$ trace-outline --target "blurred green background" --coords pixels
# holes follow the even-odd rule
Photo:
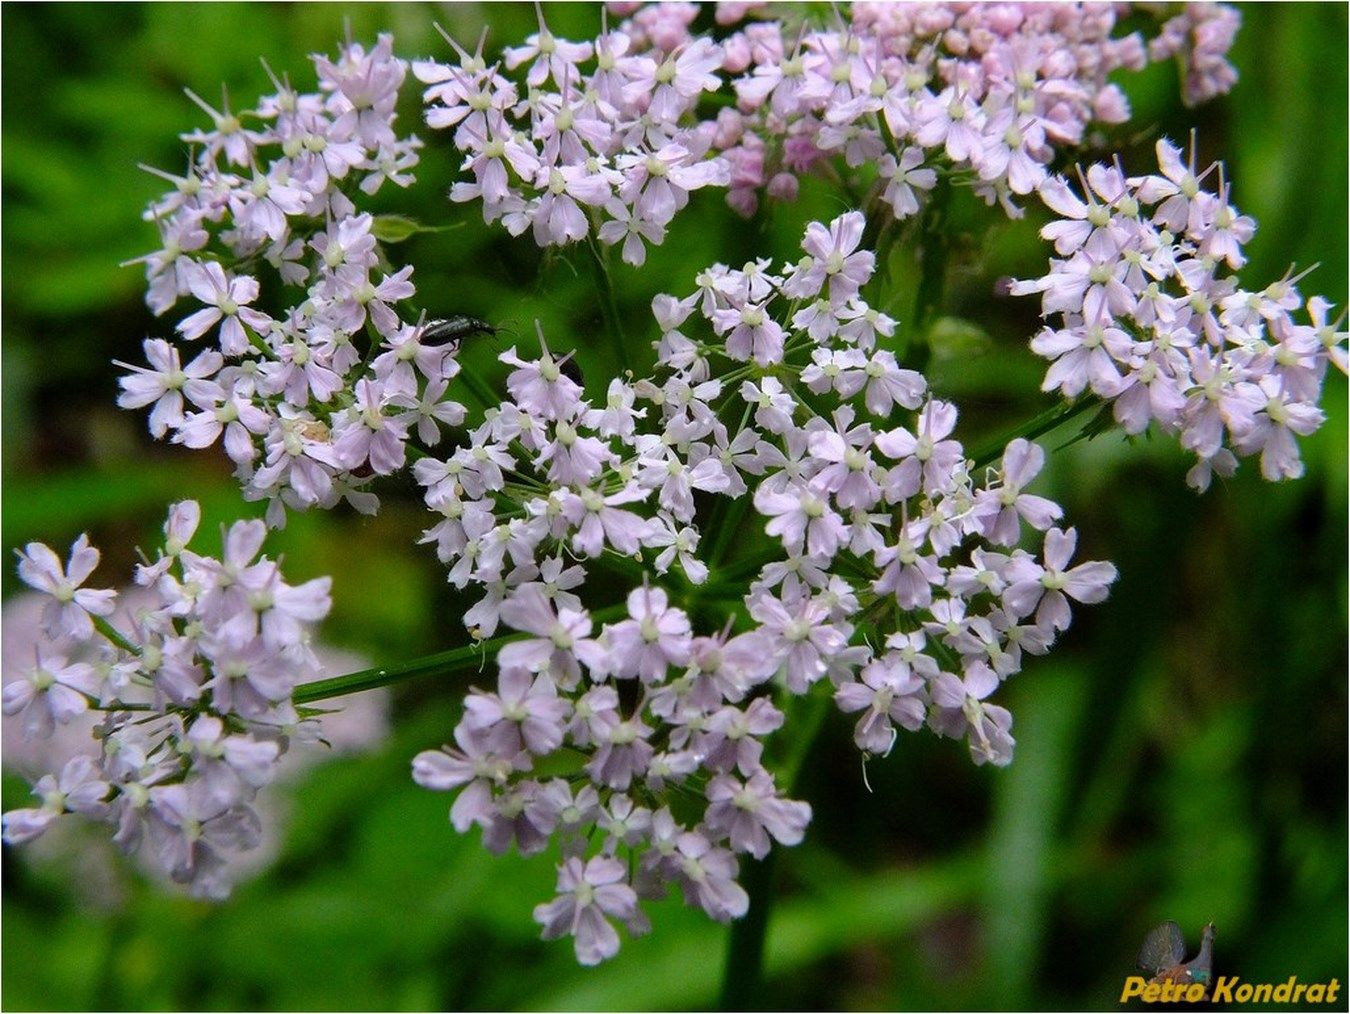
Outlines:
[[[762,1005],[769,1008],[1112,1008],[1147,929],[1175,918],[1195,947],[1202,922],[1217,923],[1217,971],[1255,981],[1347,977],[1346,384],[1334,373],[1325,397],[1329,423],[1304,445],[1305,479],[1272,487],[1251,466],[1201,498],[1184,487],[1185,457],[1169,440],[1102,438],[1059,452],[1040,490],[1062,501],[1089,557],[1113,559],[1122,575],[1107,604],[1083,610],[1061,645],[1006,688],[1019,750],[1008,770],[975,769],[961,745],[908,735],[863,778],[846,719],[833,715],[809,759],[802,791],[817,813],[806,843],[782,854]],[[716,1001],[727,931],[672,901],[653,908],[654,932],[596,971],[576,968],[568,945],[539,943],[529,911],[552,892],[550,859],[494,858],[447,826],[448,797],[417,790],[408,777],[410,756],[447,738],[467,676],[399,687],[390,739],[369,755],[333,759],[292,788],[280,860],[219,907],[175,897],[123,868],[120,901],[88,890],[79,856],[42,860],[4,849],[3,1006],[7,1009],[704,1008]],[[441,55],[432,20],[469,42],[490,22],[492,47],[517,42],[533,28],[533,10],[512,5],[5,5],[3,31],[3,536],[6,552],[34,537],[64,545],[85,529],[104,550],[103,585],[129,579],[136,544],[149,545],[171,498],[200,498],[212,523],[257,512],[241,502],[222,456],[152,444],[142,414],[117,411],[114,359],[140,361],[139,341],[172,328],[143,309],[141,271],[116,265],[154,246],[140,209],[163,187],[135,164],[182,169],[180,133],[202,122],[181,88],[215,99],[224,81],[237,109],[269,89],[259,56],[304,89],[314,84],[305,53],[333,51],[348,19],[355,39],[392,29],[401,56]],[[1136,115],[1104,144],[1141,170],[1155,138],[1199,129],[1202,154],[1226,159],[1237,205],[1261,224],[1243,279],[1261,286],[1294,263],[1323,265],[1303,289],[1346,303],[1346,10],[1343,5],[1248,5],[1234,56],[1242,81],[1228,98],[1191,111],[1180,106],[1174,66],[1121,77]],[[476,210],[444,201],[453,163],[445,136],[418,130],[428,143],[414,193],[381,193],[382,208],[461,228],[399,246],[430,312],[467,311],[527,332],[536,317],[558,347],[577,346],[594,395],[611,369],[588,265],[484,228]],[[411,486],[388,487],[380,517],[299,515],[274,542],[292,579],[335,576],[328,641],[388,663],[462,642],[459,609],[432,554],[412,544],[426,522]],[[932,384],[963,407],[960,435],[973,442],[1042,410],[1041,364],[1024,347],[1035,326],[1035,301],[992,299],[993,278],[1039,274],[1046,255],[1035,210],[1017,225],[958,201],[959,254],[942,311],[977,327],[981,337],[935,351]],[[807,184],[797,205],[770,209],[745,226],[713,192],[699,194],[644,270],[617,267],[620,308],[631,335],[652,338],[647,305],[656,291],[686,292],[703,265],[792,255],[804,222],[843,210],[827,186]],[[554,31],[582,38],[597,31],[597,10],[569,5],[547,9]],[[895,314],[905,317],[916,272],[901,258]],[[491,383],[505,376],[487,343],[470,353]],[[26,783],[7,774],[4,806],[25,805]],[[414,85],[403,124],[418,120]]]

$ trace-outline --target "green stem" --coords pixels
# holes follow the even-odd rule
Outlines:
[[[997,461],[1010,441],[1019,438],[1031,440],[1055,429],[1062,424],[1101,404],[1095,397],[1089,396],[1069,404],[1058,404],[999,436],[980,444],[970,456],[974,462],[972,471],[976,471]]]
[[[874,118],[881,137],[889,154],[899,162],[902,156],[901,150],[894,136],[884,115],[875,115]]]
[[[521,639],[521,634],[505,635],[393,665],[370,668],[328,679],[302,684],[292,694],[293,703],[303,705],[393,684],[420,676],[447,674],[482,665],[488,655],[494,655],[502,646]],[[596,610],[590,615],[597,622],[606,622],[628,612],[622,604]]]
[[[772,848],[763,860],[745,862],[740,880],[751,901],[746,915],[732,923],[718,1006],[718,1010],[731,1011],[767,1009],[762,996],[763,972],[763,957],[778,847]]]
[[[716,530],[712,547],[707,560],[710,569],[715,569],[725,556],[741,526],[747,507],[747,503],[753,495],[748,491],[740,496],[732,499],[721,517],[716,519]]]
[[[626,372],[630,369],[627,347],[623,334],[606,256],[593,236],[588,236],[587,245],[591,253],[591,260],[597,284],[601,293],[601,308],[619,369]]]
[[[309,704],[392,684],[423,675],[447,674],[476,666],[490,653],[494,653],[503,646],[518,639],[518,635],[500,637],[427,656],[396,665],[371,668],[323,680],[302,684],[292,693],[295,704]]]
[[[241,320],[240,323],[249,342],[256,348],[266,357],[273,360],[277,360],[279,358],[277,354],[267,343],[264,338],[247,325],[243,325]]]
[[[141,655],[141,650],[122,634],[104,617],[92,616],[92,620],[96,629],[107,639],[121,649],[135,655]]]
[[[788,720],[783,724],[786,729],[790,723],[793,727],[790,750],[779,770],[784,791],[790,796],[797,791],[806,759],[829,710],[832,697],[828,681],[821,681],[808,690],[807,694],[795,697],[790,701]]]
[[[914,308],[909,321],[910,342],[906,350],[905,365],[922,372],[927,363],[931,351],[927,339],[926,332],[943,298],[948,255],[947,223],[951,189],[949,182],[940,179],[934,189],[922,217],[919,238],[919,262],[920,276],[916,292]]]
[[[740,881],[749,896],[749,908],[745,916],[732,924],[718,1008],[726,1011],[766,1009],[765,999],[762,995],[764,950],[774,894],[774,876],[779,848],[773,848],[763,860],[746,862]],[[805,761],[829,710],[831,697],[827,692],[806,693],[791,700],[783,730],[791,730],[791,747],[779,771],[783,792],[789,796],[795,794]]]
[[[739,581],[757,574],[767,564],[782,558],[783,552],[781,544],[776,543],[771,547],[767,548],[752,556],[737,561],[729,565],[714,576],[718,582],[728,583]]]

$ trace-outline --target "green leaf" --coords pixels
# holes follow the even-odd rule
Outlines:
[[[395,214],[383,214],[375,217],[371,230],[372,234],[377,240],[387,243],[398,243],[406,240],[423,230],[421,224],[411,217]]]

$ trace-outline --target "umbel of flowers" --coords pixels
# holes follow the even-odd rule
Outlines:
[[[88,748],[36,782],[37,807],[4,814],[4,840],[13,843],[33,840],[66,812],[107,822],[115,843],[125,852],[136,853],[199,896],[222,898],[230,892],[225,860],[257,845],[262,828],[250,802],[274,778],[279,760],[294,737],[317,739],[317,722],[303,718],[290,701],[296,685],[317,677],[320,667],[310,647],[311,628],[330,610],[329,578],[287,585],[276,562],[259,555],[267,529],[261,521],[237,521],[225,534],[221,559],[188,550],[200,520],[199,505],[187,500],[171,507],[158,559],[137,568],[136,590],[129,594],[83,587],[99,563],[99,552],[81,535],[64,563],[47,545],[31,543],[19,554],[19,577],[48,598],[33,666],[4,687],[3,713],[20,717],[24,736],[42,738],[94,708],[104,715]]]
[[[761,197],[792,199],[804,174],[876,165],[877,187],[896,218],[912,216],[939,173],[960,179],[988,200],[1018,215],[1017,200],[1037,189],[1057,151],[1081,144],[1092,126],[1128,120],[1128,102],[1108,75],[1175,57],[1183,63],[1187,100],[1200,101],[1227,90],[1236,77],[1225,56],[1239,21],[1232,7],[1188,3],[1147,41],[1139,31],[1116,34],[1123,4],[859,3],[821,23],[803,6],[719,2],[713,19],[696,3],[610,3],[608,10],[626,19],[592,39],[571,42],[550,32],[541,8],[538,32],[492,61],[453,42],[458,62],[417,61],[413,73],[426,85],[427,125],[451,131],[468,179],[452,188],[451,200],[481,202],[484,219],[544,245],[569,244],[590,236],[621,248],[625,261],[640,265],[697,188],[726,187],[728,204],[744,215],[753,214]],[[1152,17],[1157,5],[1139,5],[1142,17]]]
[[[1198,455],[1194,484],[1256,452],[1268,479],[1298,474],[1296,436],[1315,429],[1327,361],[1344,367],[1343,336],[1324,299],[1303,300],[1291,275],[1254,294],[1232,280],[1254,226],[1229,205],[1226,181],[1160,142],[1160,174],[1129,178],[1117,167],[1089,167],[1078,190],[1047,168],[1054,154],[1129,112],[1108,73],[1178,55],[1194,100],[1228,87],[1225,53],[1237,16],[1222,6],[1192,4],[1151,38],[1115,35],[1116,7],[1049,5],[857,5],[841,21],[743,20],[754,4],[720,4],[710,26],[694,4],[623,5],[600,37],[577,43],[540,31],[497,62],[453,44],[457,63],[416,62],[430,128],[447,129],[465,161],[452,196],[544,246],[594,239],[639,265],[699,188],[723,187],[737,211],[793,195],[802,173],[876,164],[862,208],[805,227],[799,260],[707,266],[679,292],[652,300],[654,371],[611,379],[601,400],[587,396],[557,335],[505,351],[505,392],[460,374],[455,345],[415,307],[411,265],[394,266],[388,241],[399,231],[361,206],[385,182],[410,187],[420,141],[394,130],[396,97],[408,74],[389,37],[315,61],[319,91],[300,94],[284,80],[249,113],[208,110],[187,171],[149,211],[162,245],[144,261],[156,313],[185,308],[174,337],[146,341],[147,366],[126,368],[120,405],[148,409],[151,433],[194,448],[222,442],[248,500],[267,500],[266,521],[344,500],[373,513],[379,477],[411,471],[430,513],[423,539],[473,602],[462,618],[470,641],[496,653],[444,745],[416,755],[412,777],[429,789],[454,792],[450,821],[495,852],[556,850],[559,894],[534,910],[546,938],[571,936],[579,962],[597,964],[648,923],[640,903],[676,894],[721,922],[746,913],[740,862],[801,841],[812,815],[767,741],[789,739],[801,699],[830,697],[849,716],[863,755],[886,755],[903,730],[961,738],[977,764],[1012,760],[1012,716],[996,702],[1001,685],[1069,629],[1073,606],[1105,599],[1116,568],[1075,558],[1077,535],[1058,505],[1032,491],[1046,454],[1026,438],[972,454],[956,436],[958,409],[895,356],[898,323],[863,296],[878,267],[867,227],[920,213],[940,188],[967,184],[1009,214],[1038,199],[1062,217],[1043,231],[1057,253],[1044,277],[1017,283],[1053,320],[1031,345],[1052,362],[1045,386],[1077,401],[1107,400],[1127,433],[1156,424]],[[35,667],[4,699],[35,736],[91,707],[108,716],[90,753],[37,780],[38,807],[5,815],[6,840],[29,840],[67,812],[110,820],[123,847],[144,850],[199,895],[227,891],[222,858],[257,839],[251,801],[292,736],[310,734],[295,689],[318,676],[306,637],[329,608],[326,581],[290,588],[260,552],[262,522],[235,524],[219,561],[186,550],[198,514],[183,503],[172,509],[163,554],[138,572],[152,604],[117,613],[114,593],[83,588],[98,558],[82,539],[67,565],[36,543],[22,554],[20,576],[52,600]],[[747,515],[764,531],[768,552],[727,554]]]
[[[385,35],[371,52],[350,43],[336,61],[314,57],[320,91],[298,94],[286,81],[248,113],[219,112],[197,100],[213,121],[212,128],[183,135],[195,153],[182,178],[163,173],[174,189],[145,212],[160,233],[162,248],[143,258],[149,285],[148,304],[163,315],[187,299],[194,308],[176,326],[179,343],[155,337],[144,342],[148,366],[129,368],[118,403],[125,408],[151,407],[150,432],[194,449],[222,443],[249,500],[267,500],[269,524],[283,525],[287,508],[332,507],[343,499],[367,514],[379,507],[369,482],[403,468],[410,431],[426,446],[438,441],[441,426],[461,422],[465,410],[445,394],[459,367],[450,348],[422,344],[423,328],[401,318],[396,308],[415,297],[412,265],[391,269],[373,215],[358,206],[387,183],[408,187],[421,142],[395,132],[395,105],[407,64],[392,55],[392,37]],[[254,307],[254,303],[286,307],[274,317]]]
[[[857,716],[855,742],[866,753],[887,753],[900,730],[931,729],[966,740],[976,762],[1008,763],[1012,753],[1011,715],[989,699],[1029,654],[1044,654],[1070,622],[1070,602],[1100,602],[1116,574],[1110,563],[1074,563],[1075,532],[1054,527],[1062,510],[1026,489],[1042,466],[1043,451],[1022,439],[976,470],[955,438],[956,408],[930,396],[924,380],[876,344],[895,324],[859,297],[873,270],[873,255],[858,249],[864,219],[856,212],[807,228],[803,259],[792,265],[711,266],[688,297],[657,297],[660,365],[650,381],[611,383],[605,407],[594,407],[546,349],[534,360],[507,351],[509,395],[451,456],[416,463],[430,509],[445,518],[428,531],[454,583],[486,592],[464,620],[483,634],[504,625],[527,636],[500,649],[496,690],[470,693],[451,747],[418,755],[413,776],[428,788],[459,791],[450,818],[461,831],[477,824],[490,851],[538,852],[555,838],[563,854],[558,899],[535,910],[547,936],[573,933],[578,959],[589,964],[614,954],[619,940],[606,915],[640,931],[638,897],[663,897],[671,884],[716,920],[743,915],[746,897],[736,885],[737,857],[800,841],[810,814],[763,765],[764,737],[781,727],[788,702],[826,680],[840,708]],[[697,524],[695,491],[752,506],[777,544],[721,628],[700,632],[659,579],[669,568],[697,590],[717,562]],[[597,625],[578,593],[609,554],[648,561],[647,579],[628,595],[624,619]],[[1044,532],[1040,554],[1016,548],[1025,529]]]
[[[1059,321],[1032,338],[1031,349],[1053,362],[1043,385],[1074,399],[1086,390],[1113,403],[1113,415],[1128,434],[1140,434],[1154,422],[1198,457],[1187,481],[1204,491],[1214,474],[1232,475],[1239,455],[1260,455],[1260,470],[1267,480],[1298,477],[1303,471],[1295,437],[1309,435],[1325,421],[1318,404],[1329,362],[1345,371],[1344,334],[1324,298],[1302,299],[1292,272],[1256,292],[1241,288],[1235,273],[1247,260],[1241,249],[1257,230],[1254,222],[1229,204],[1221,166],[1200,171],[1166,139],[1157,142],[1160,173],[1128,178],[1119,167],[1090,166],[1083,180],[1081,198],[1062,179],[1049,180],[1040,189],[1042,199],[1061,218],[1041,230],[1059,254],[1044,277],[1014,284],[1015,294],[1042,293],[1043,314]],[[1218,176],[1216,192],[1202,187],[1206,176]]]

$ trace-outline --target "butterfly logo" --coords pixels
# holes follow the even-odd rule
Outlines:
[[[1136,959],[1138,969],[1151,977],[1151,983],[1202,984],[1207,988],[1204,999],[1208,999],[1208,988],[1213,980],[1213,943],[1215,936],[1214,924],[1210,921],[1203,929],[1199,953],[1191,961],[1186,961],[1186,944],[1182,928],[1174,921],[1168,921],[1156,927],[1148,933]]]

